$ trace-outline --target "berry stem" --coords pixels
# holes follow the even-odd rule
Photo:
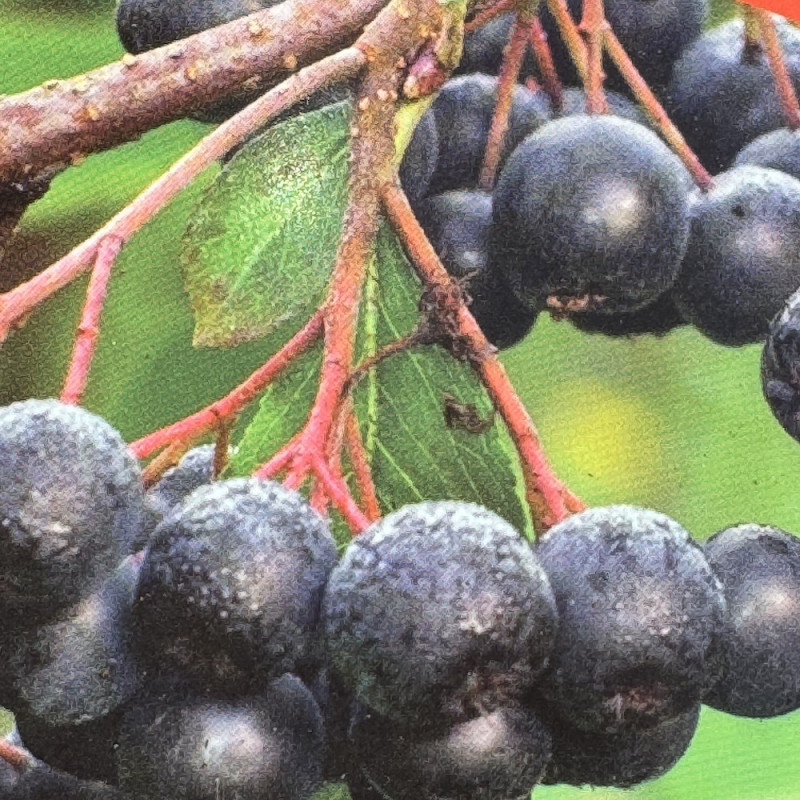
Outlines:
[[[301,330],[263,365],[238,386],[225,396],[200,411],[135,441],[129,447],[134,456],[140,459],[147,458],[159,449],[177,442],[191,442],[213,431],[236,415],[259,395],[290,363],[314,344],[322,333],[322,312],[317,312]]]
[[[488,135],[479,181],[479,188],[488,192],[493,188],[503,146],[508,127],[513,95],[528,42],[531,20],[529,15],[521,12],[515,17],[504,54],[503,61],[498,78],[495,109]]]
[[[581,81],[585,83],[588,78],[587,53],[586,46],[577,26],[570,13],[566,0],[547,0],[547,6],[556,23],[562,39],[569,53]]]
[[[106,238],[99,244],[74,345],[73,352],[60,399],[65,403],[78,404],[81,399],[86,386],[100,331],[100,319],[107,294],[108,284],[113,266],[123,244],[121,239],[112,236]]]
[[[603,42],[605,50],[645,111],[657,126],[669,145],[682,161],[700,189],[706,193],[713,185],[712,176],[703,166],[680,132],[638,71],[613,31],[609,28],[605,30]]]
[[[553,110],[558,115],[563,109],[563,87],[556,70],[548,40],[547,34],[542,25],[538,13],[532,20],[530,30],[530,42],[538,65],[542,80],[542,87],[550,99]]]
[[[312,466],[314,473],[320,480],[327,494],[343,516],[355,534],[359,533],[369,527],[371,521],[360,509],[353,498],[345,482],[333,473],[328,463],[323,458],[316,458]]]
[[[535,531],[539,535],[568,516],[567,497],[573,509],[584,506],[564,487],[545,458],[533,421],[516,393],[504,368],[496,356],[496,351],[488,341],[465,304],[461,295],[417,221],[405,195],[398,185],[390,185],[383,192],[384,205],[388,216],[422,279],[433,291],[438,291],[443,299],[449,298],[450,311],[455,319],[460,339],[459,344],[466,348],[471,363],[479,375],[495,406],[505,422],[519,455],[525,481],[527,498]]]
[[[483,9],[476,14],[464,26],[465,33],[473,32],[481,28],[490,22],[498,16],[512,10],[516,0],[499,0],[499,1]]]
[[[369,459],[354,410],[351,408],[348,414],[345,427],[345,441],[352,466],[361,501],[365,514],[370,521],[374,521],[381,517],[381,510],[369,463]]]
[[[587,73],[584,79],[584,84],[586,96],[586,111],[590,114],[608,113],[608,107],[603,85],[605,77],[602,61],[603,51],[603,39],[604,31],[609,27],[605,17],[603,0],[584,0],[582,20],[578,29],[583,36],[586,43]]]
[[[208,166],[268,121],[328,83],[346,79],[356,75],[366,63],[365,55],[357,48],[348,48],[302,70],[279,85],[214,130],[97,232],[61,259],[27,282],[0,296],[0,342],[4,341],[11,329],[37,305],[86,271],[95,257],[102,242],[111,237],[124,243]]]
[[[780,99],[783,114],[787,127],[794,131],[800,128],[800,106],[794,86],[790,77],[778,38],[775,25],[770,14],[766,11],[759,9],[753,9],[752,11],[758,23],[761,38]]]
[[[30,766],[34,760],[30,753],[25,750],[14,745],[4,739],[0,739],[0,758],[11,766],[16,770],[20,772]]]
[[[184,454],[188,451],[190,444],[188,441],[179,441],[167,447],[154,458],[150,462],[144,469],[142,473],[142,483],[146,489],[156,484],[167,470],[177,465]]]

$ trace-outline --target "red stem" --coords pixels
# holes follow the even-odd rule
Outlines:
[[[586,97],[586,111],[590,114],[608,113],[608,105],[603,86],[605,77],[602,64],[603,46],[603,32],[608,26],[605,16],[603,0],[584,0],[583,14],[579,29],[583,36],[586,44],[587,64],[587,74],[584,81]]]
[[[477,13],[464,27],[465,33],[469,33],[479,29],[487,24],[501,14],[511,11],[514,6],[515,0],[499,0],[499,1]]]
[[[27,751],[12,744],[5,739],[0,739],[0,759],[6,762],[16,770],[21,771],[32,764],[34,759]]]
[[[345,434],[346,442],[361,500],[366,515],[372,522],[381,516],[381,511],[374,482],[372,476],[367,452],[360,431],[355,413],[351,410],[346,421]]]
[[[103,240],[98,246],[97,255],[87,291],[85,303],[78,329],[71,360],[60,399],[63,403],[79,404],[84,391],[99,337],[100,327],[100,319],[107,294],[108,284],[113,266],[123,243],[118,237],[111,236]]]
[[[539,15],[532,19],[530,31],[530,43],[537,61],[542,80],[542,85],[544,90],[550,98],[553,109],[557,114],[561,112],[563,105],[563,87],[556,70],[548,40],[547,34],[543,28]]]
[[[201,172],[255,130],[323,85],[350,77],[357,73],[366,63],[365,55],[357,48],[348,48],[302,70],[276,87],[214,130],[97,232],[61,259],[27,282],[0,296],[0,342],[4,341],[8,334],[35,306],[85,272],[96,255],[100,244],[111,236],[124,243]]]
[[[561,37],[570,55],[580,79],[585,83],[588,75],[587,56],[587,51],[585,43],[573,18],[570,13],[566,0],[547,0],[547,6],[556,23]]]
[[[531,21],[529,17],[520,14],[516,16],[513,23],[498,79],[496,104],[487,140],[479,182],[479,188],[489,192],[493,188],[506,134],[508,129],[509,119],[513,96],[528,41]]]
[[[134,456],[140,459],[146,458],[163,447],[176,442],[196,439],[218,428],[222,422],[234,416],[257,397],[276,376],[296,358],[312,346],[322,333],[322,313],[318,311],[297,334],[262,366],[228,394],[200,411],[133,442],[129,447]]]
[[[780,99],[783,114],[787,127],[794,131],[800,128],[800,106],[795,89],[788,71],[780,43],[778,39],[775,25],[770,14],[766,11],[759,9],[753,9],[759,27],[761,38]]]
[[[314,459],[311,468],[322,484],[329,497],[336,506],[354,532],[359,533],[371,525],[371,520],[363,513],[354,500],[347,486],[342,479],[336,477],[324,459],[318,457]]]
[[[456,319],[461,344],[468,347],[470,359],[507,427],[519,454],[524,476],[527,497],[535,530],[539,534],[568,516],[570,512],[583,506],[564,486],[546,460],[533,421],[516,393],[504,368],[497,358],[495,352],[461,298],[451,309]],[[428,285],[441,291],[442,297],[460,298],[460,293],[453,290],[453,282],[424,233],[400,187],[393,184],[384,191],[384,204],[389,217],[423,281]]]
[[[681,159],[697,185],[703,191],[708,191],[713,183],[711,176],[701,163],[640,74],[616,36],[609,27],[604,33],[604,48],[644,109],[658,127],[668,144]]]

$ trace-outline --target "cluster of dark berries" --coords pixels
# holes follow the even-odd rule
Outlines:
[[[748,524],[720,532],[701,549],[678,523],[656,512],[621,505],[587,510],[554,527],[533,546],[497,514],[469,503],[440,501],[407,506],[379,521],[352,542],[340,562],[327,524],[298,493],[261,479],[212,480],[213,449],[197,448],[145,493],[138,466],[113,427],[85,410],[50,400],[31,400],[0,408],[0,605],[3,615],[0,701],[15,712],[16,728],[10,742],[30,755],[23,764],[0,761],[0,789],[7,800],[62,798],[304,800],[326,780],[345,780],[358,798],[492,800],[525,797],[538,782],[627,786],[661,775],[681,757],[694,734],[701,702],[740,715],[768,717],[800,708],[800,540],[777,529]]]
[[[688,321],[717,343],[736,346],[763,341],[770,321],[800,283],[800,135],[783,127],[779,100],[767,59],[759,44],[748,40],[740,19],[701,34],[707,4],[693,0],[610,0],[604,5],[612,26],[702,161],[715,173],[710,189],[696,189],[683,165],[650,128],[641,110],[622,95],[608,91],[609,114],[586,115],[584,91],[569,87],[556,102],[540,89],[515,86],[497,181],[491,195],[476,192],[497,94],[497,77],[468,72],[446,83],[429,113],[439,132],[439,156],[432,167],[417,169],[406,187],[422,224],[451,274],[466,280],[476,318],[499,347],[520,340],[541,310],[570,319],[579,329],[611,335],[663,334]],[[502,16],[467,38],[461,69],[498,70],[512,18]],[[790,73],[800,89],[800,30],[779,19],[777,30]],[[561,75],[575,77],[552,19],[543,11],[543,21]],[[532,60],[523,63],[522,78],[537,74]],[[583,9],[580,0],[569,3],[576,20]],[[609,66],[610,85],[625,90]]]
[[[306,684],[322,669],[324,655],[319,628],[320,605],[327,580],[338,556],[328,525],[298,494],[271,482],[248,478],[212,482],[213,448],[196,448],[148,492],[143,491],[141,470],[117,432],[103,420],[84,410],[52,400],[29,400],[0,409],[0,606],[2,613],[0,703],[15,712],[15,740],[33,754],[24,765],[2,765],[0,795],[7,800],[45,800],[77,798],[182,799],[303,800],[322,784],[326,736],[319,706]]]

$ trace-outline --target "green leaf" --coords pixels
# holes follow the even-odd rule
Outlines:
[[[222,171],[199,206],[184,235],[182,257],[185,267],[185,283],[195,315],[194,346],[230,346],[261,337],[285,322],[309,315],[322,298],[335,258],[345,205],[350,117],[350,104],[342,103],[290,119],[271,128],[243,147]]]
[[[492,404],[470,365],[457,360],[442,348],[418,346],[382,361],[363,382],[357,393],[357,409],[381,506],[387,512],[409,503],[430,499],[449,499],[476,502],[496,511],[522,531],[529,532],[529,522],[523,501],[521,471],[502,422],[497,418],[480,433],[445,424],[445,403],[448,396],[464,406],[472,406],[482,420],[492,420]],[[416,280],[395,236],[384,228],[379,235],[376,264],[368,280],[361,338],[362,357],[411,332],[416,322],[421,286]]]
[[[296,360],[270,385],[262,396],[258,411],[246,429],[229,462],[226,472],[233,476],[245,476],[250,474],[273,455],[301,429],[310,411],[317,391],[321,358],[321,348],[317,347]]]

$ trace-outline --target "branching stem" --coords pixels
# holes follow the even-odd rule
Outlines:
[[[769,12],[761,9],[753,9],[752,12],[757,20],[762,42],[773,76],[787,127],[794,131],[800,128],[800,106],[796,92],[790,76],[777,34],[775,25]]]
[[[540,534],[582,506],[557,477],[545,457],[533,422],[514,389],[495,351],[482,332],[464,303],[460,292],[453,289],[453,279],[449,276],[417,220],[401,188],[394,184],[387,187],[382,194],[388,216],[425,284],[453,300],[452,312],[461,338],[460,345],[468,349],[468,356],[505,423],[518,451],[524,475],[527,496],[535,531]]]

